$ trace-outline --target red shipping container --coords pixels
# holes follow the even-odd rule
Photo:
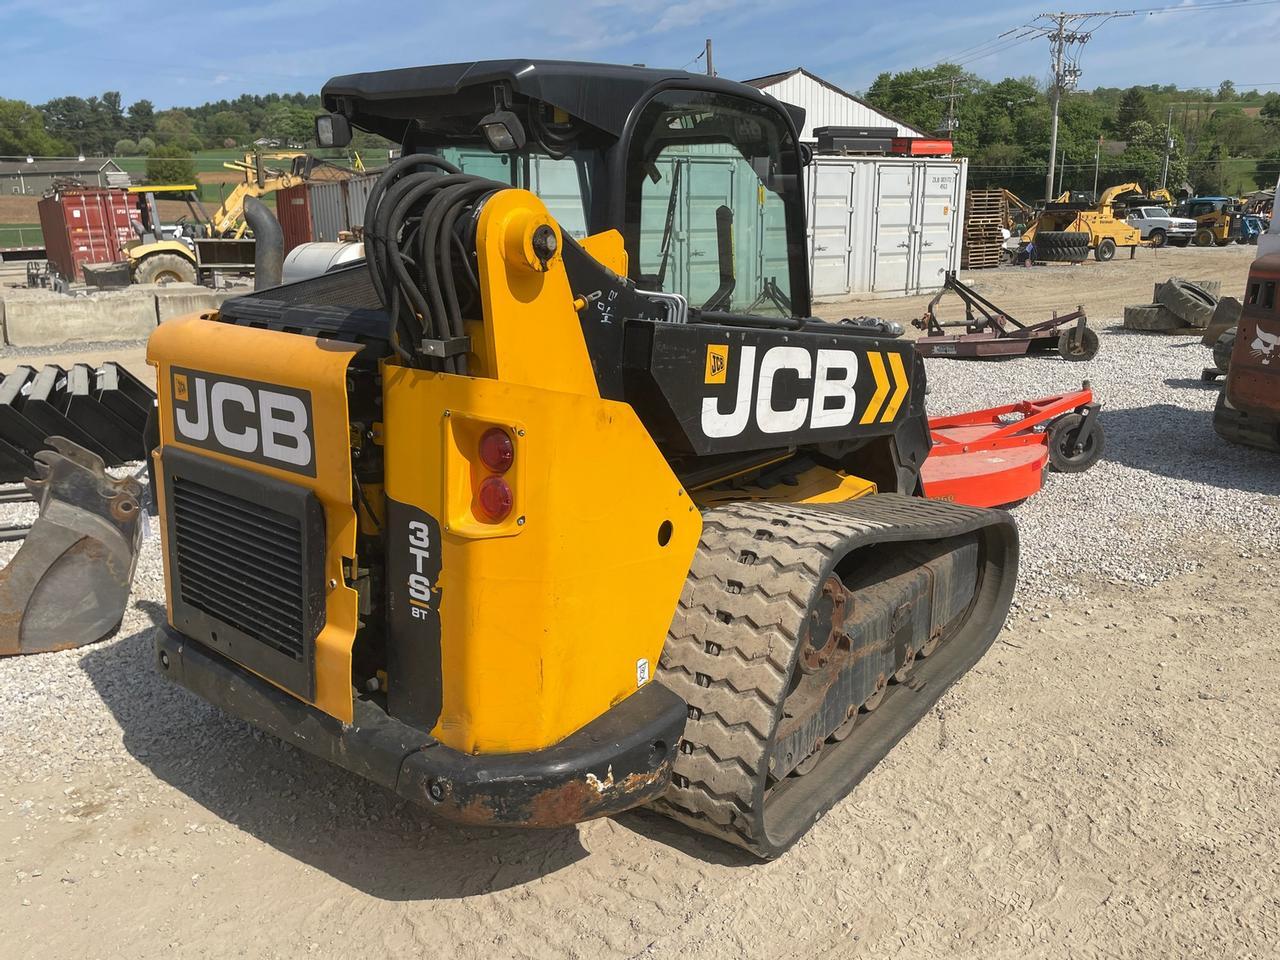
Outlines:
[[[136,236],[130,223],[133,211],[127,190],[118,188],[71,188],[43,198],[38,203],[39,217],[49,261],[63,277],[73,280],[83,280],[82,264],[112,262],[122,259],[123,246]]]
[[[279,191],[276,196],[276,215],[281,225],[284,242],[284,250],[286,254],[300,244],[313,241],[313,235],[307,182],[303,182]]]

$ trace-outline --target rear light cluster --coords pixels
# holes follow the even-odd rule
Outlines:
[[[504,476],[510,468],[514,460],[514,444],[510,435],[503,428],[494,427],[485,431],[479,442],[479,458],[484,467],[493,473],[480,482],[477,497],[479,518],[490,523],[500,523],[510,515],[514,502],[513,491]]]

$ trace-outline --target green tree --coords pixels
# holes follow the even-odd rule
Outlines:
[[[960,110],[960,125],[955,132],[959,143],[965,129],[964,105],[967,98],[986,89],[987,83],[953,65],[943,64],[929,69],[915,69],[895,74],[881,73],[867,91],[866,99],[877,108],[924,131],[937,131],[943,129],[948,110],[950,95],[955,92]]]
[[[149,183],[160,184],[180,184],[196,182],[194,159],[188,152],[177,146],[169,145],[161,145],[152,150],[147,157],[146,168],[146,178]]]
[[[194,122],[183,110],[171,109],[155,115],[153,126],[156,140],[161,144],[186,143],[195,133]]]
[[[131,104],[127,112],[126,130],[133,139],[140,139],[153,132],[154,118],[154,108],[151,100],[143,99]]]
[[[1227,79],[1222,81],[1219,85],[1217,93],[1217,99],[1221,101],[1228,101],[1236,99],[1236,91],[1233,81]]]
[[[69,151],[66,145],[48,133],[42,112],[24,101],[0,99],[0,155],[26,155],[45,156],[63,154]]]
[[[1253,175],[1253,179],[1258,189],[1274,189],[1280,176],[1280,146],[1269,151],[1256,165]]]
[[[229,139],[233,141],[231,145],[248,142],[249,138],[249,126],[243,115],[237,112],[229,110],[223,110],[213,115],[208,121],[206,127],[206,132],[210,137],[222,141]]]
[[[118,156],[132,156],[138,154],[138,144],[133,140],[126,138],[122,138],[115,143],[113,153]]]
[[[1152,124],[1154,118],[1146,94],[1142,88],[1134,86],[1128,89],[1121,98],[1115,118],[1114,127],[1117,133],[1127,130],[1133,122],[1141,120]]]
[[[138,148],[138,152],[144,155],[148,155],[156,149],[156,143],[152,138],[144,136],[137,141]]]

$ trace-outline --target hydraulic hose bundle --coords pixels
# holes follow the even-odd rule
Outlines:
[[[478,304],[479,288],[470,250],[461,234],[470,214],[485,196],[510,185],[467,174],[437,156],[416,153],[393,162],[380,177],[370,195],[365,212],[366,260],[372,283],[393,322],[392,344],[404,362],[462,374],[467,373],[464,313]]]

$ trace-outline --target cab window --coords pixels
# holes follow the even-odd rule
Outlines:
[[[794,293],[804,289],[807,258],[803,243],[803,215],[798,152],[786,121],[771,107],[735,97],[704,91],[670,90],[658,94],[642,109],[626,153],[625,227],[632,277],[642,288],[684,295],[694,308],[780,316],[795,316]]]

